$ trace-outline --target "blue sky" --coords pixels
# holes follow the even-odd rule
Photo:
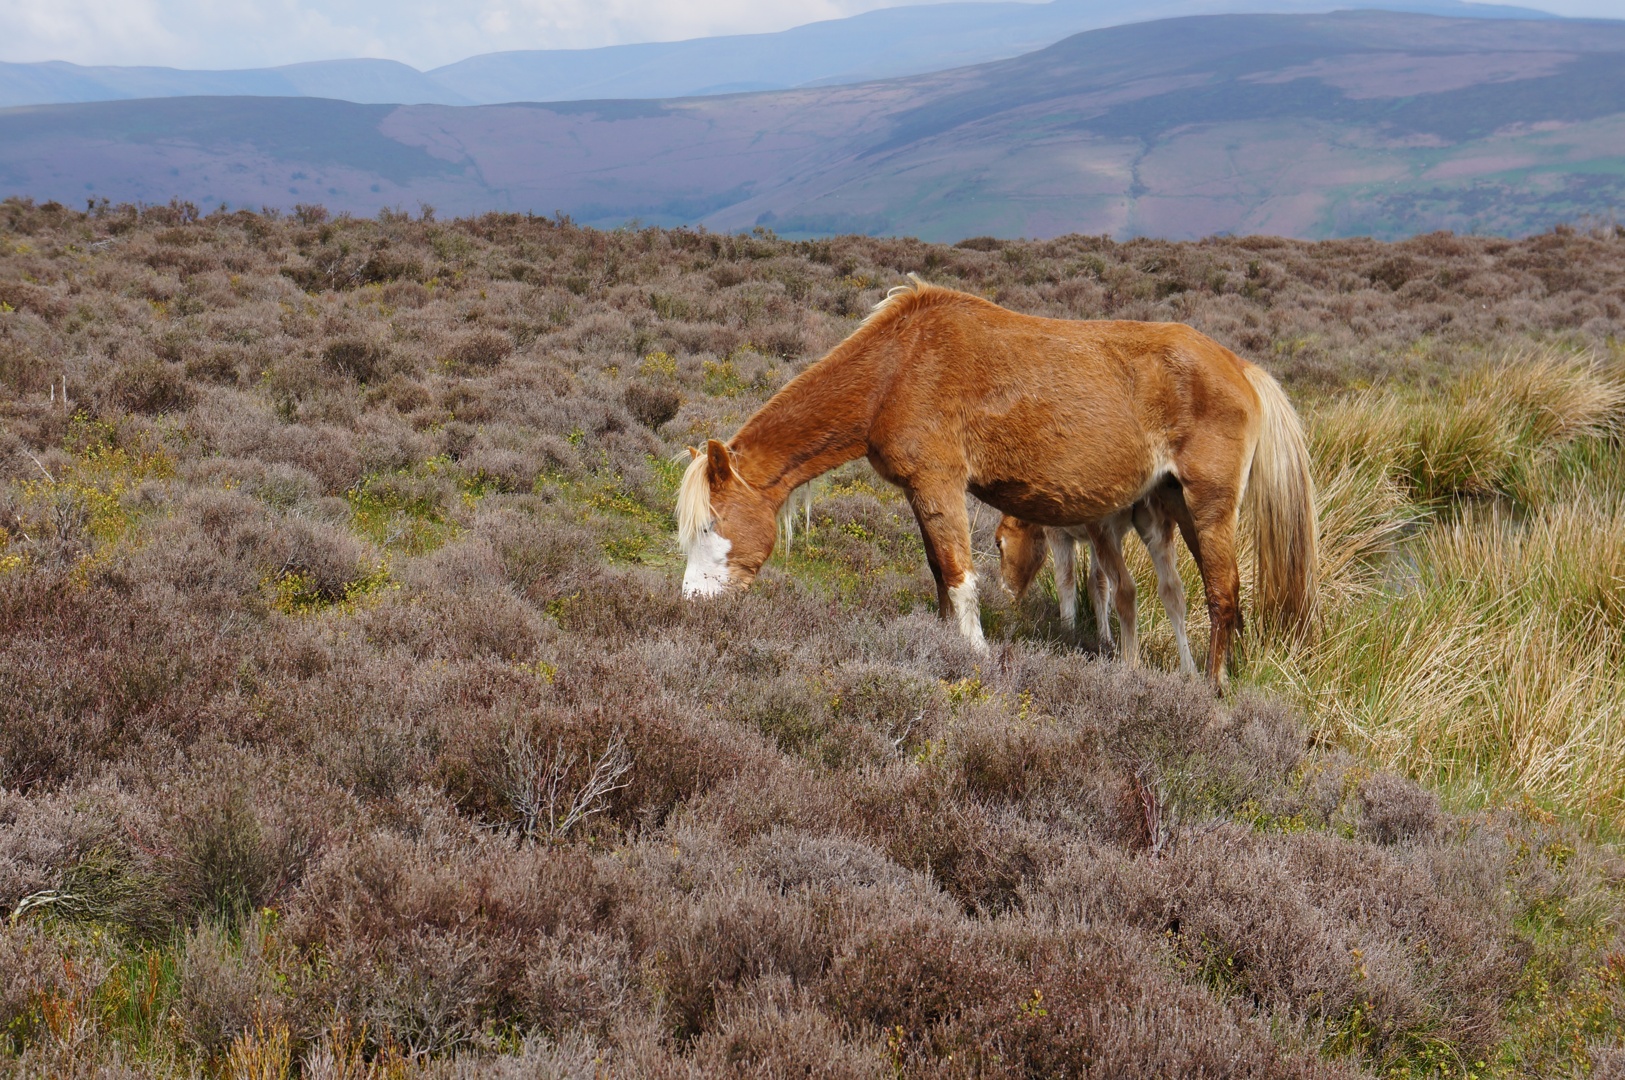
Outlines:
[[[0,61],[67,60],[83,64],[159,65],[202,68],[236,68],[355,56],[386,57],[426,69],[480,53],[512,49],[592,47],[640,41],[674,40],[718,34],[764,32],[896,5],[897,0],[497,0],[125,0],[0,0],[0,26],[6,27]],[[1625,0],[1521,0],[1522,4],[1572,16],[1625,18]]]

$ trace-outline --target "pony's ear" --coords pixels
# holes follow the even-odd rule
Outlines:
[[[722,442],[710,438],[707,445],[708,464],[707,469],[708,479],[713,489],[719,488],[733,477],[733,472],[727,448]]]
[[[696,447],[690,446],[686,448],[690,454],[691,460],[699,458],[699,451]]]

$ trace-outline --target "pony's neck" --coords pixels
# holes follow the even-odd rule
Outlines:
[[[729,443],[742,478],[780,503],[798,486],[867,452],[868,436],[888,362],[890,334],[857,333],[791,381],[750,418]]]

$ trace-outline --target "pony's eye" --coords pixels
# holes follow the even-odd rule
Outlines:
[[[1003,541],[1002,537],[996,537],[995,542],[997,548],[1001,551],[1003,546]]]

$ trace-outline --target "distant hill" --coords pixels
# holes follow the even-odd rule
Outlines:
[[[388,60],[358,59],[313,62],[266,69],[202,71],[157,67],[86,67],[63,62],[32,63],[0,63],[0,106],[86,102],[186,96],[310,96],[364,103],[433,103],[463,105],[475,103],[408,65]]]
[[[1049,3],[990,2],[935,4],[886,9],[767,34],[739,35],[593,49],[520,51],[485,54],[425,72],[388,60],[337,60],[252,70],[199,71],[152,67],[86,67],[65,63],[0,63],[0,107],[180,96],[314,96],[363,103],[472,104],[617,98],[664,98],[851,83],[938,71],[1022,55],[1082,31],[1137,21],[1232,11],[1291,13],[1326,12],[1347,4],[1332,0],[1148,0],[1131,8],[1115,0],[1055,0]],[[1548,18],[1533,10],[1451,0],[1377,0],[1366,7],[1461,17]]]
[[[887,8],[771,34],[742,35],[584,50],[515,51],[482,55],[430,71],[429,76],[446,87],[480,103],[618,98],[664,98],[855,83],[931,72],[1024,55],[1079,32],[1128,23],[1217,13],[1323,13],[1350,5],[1345,0],[1147,0],[1128,6],[1117,0],[1054,0],[1048,3],[954,3]],[[1361,7],[1461,17],[1504,18],[1549,18],[1533,10],[1446,0],[1378,0]]]
[[[77,202],[88,197],[258,206],[313,202],[358,213],[425,202],[452,213],[499,209],[567,214],[589,224],[688,223],[729,230],[766,224],[782,234],[892,233],[951,240],[979,234],[1042,236],[1078,232],[1189,237],[1244,230],[1305,237],[1363,234],[1395,236],[1438,228],[1520,234],[1588,214],[1606,217],[1625,207],[1625,22],[1459,20],[1362,11],[1311,16],[1217,16],[1160,21],[1087,32],[1018,59],[859,85],[661,101],[608,101],[474,107],[358,105],[310,99],[196,98],[0,110],[0,190]]]

